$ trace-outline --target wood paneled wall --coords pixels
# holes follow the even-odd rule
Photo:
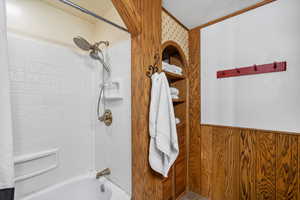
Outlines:
[[[242,199],[253,200],[276,200],[299,199],[300,195],[299,169],[300,167],[299,159],[300,153],[299,149],[300,141],[300,136],[289,133],[257,130],[251,129],[205,125],[201,125],[201,145],[202,149],[201,156],[201,178],[200,194],[201,194],[213,200],[238,200]]]
[[[150,138],[148,128],[149,117],[150,89],[151,80],[146,75],[149,65],[153,65],[155,61],[154,55],[161,52],[161,0],[127,0],[121,1],[113,0],[113,2],[118,11],[131,33],[132,47],[131,51],[132,55],[131,59],[132,65],[131,71],[132,93],[132,108],[131,112],[132,116],[132,200],[163,200],[163,187],[161,178],[152,171],[149,165],[148,158],[149,140]]]

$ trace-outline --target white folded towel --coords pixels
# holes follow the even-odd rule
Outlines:
[[[168,176],[168,173],[172,165],[175,161],[179,153],[178,140],[175,119],[174,110],[169,87],[168,81],[164,73],[159,73],[161,74],[156,73],[151,77],[152,81],[151,98],[150,108],[149,125],[150,138],[149,157],[149,162],[152,169],[166,177]]]
[[[179,95],[179,90],[178,89],[174,87],[170,87],[171,96],[172,95]]]
[[[9,87],[10,89],[9,82],[8,59],[7,48],[6,25],[5,8],[5,1],[0,1],[0,67],[0,127],[0,200],[1,198],[1,190],[4,192],[2,189],[9,189],[14,187],[14,174],[13,151],[12,126],[11,113],[10,96]]]
[[[171,98],[174,99],[179,99],[179,96],[177,95],[171,95]]]
[[[182,75],[182,68],[175,65],[167,64],[169,63],[162,62],[162,69],[169,72],[177,74]]]
[[[177,124],[179,124],[181,122],[179,118],[175,118],[176,125]]]

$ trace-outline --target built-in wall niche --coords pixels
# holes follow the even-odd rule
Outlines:
[[[164,43],[162,47],[163,72],[165,73],[169,81],[170,87],[175,88],[179,91],[177,95],[173,95],[171,90],[171,94],[173,101],[175,116],[178,120],[177,121],[177,132],[178,136],[179,148],[180,153],[175,163],[169,173],[169,177],[163,180],[163,196],[164,200],[173,200],[181,198],[185,194],[187,190],[187,156],[188,126],[188,106],[188,100],[187,96],[188,92],[188,80],[186,72],[187,65],[187,61],[183,52],[180,46],[176,43],[172,41],[167,41],[169,42]],[[165,67],[167,64],[173,66],[181,68],[181,73],[175,73]]]
[[[162,58],[163,62],[167,63],[181,67],[183,71],[182,74],[184,77],[186,70],[187,62],[183,52],[177,43],[171,41],[167,41],[163,46]]]

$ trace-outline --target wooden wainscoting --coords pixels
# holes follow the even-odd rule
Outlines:
[[[238,200],[242,199],[253,200],[276,200],[299,199],[300,195],[299,170],[300,165],[299,160],[300,153],[299,149],[300,141],[300,136],[292,133],[268,131],[207,125],[201,125],[201,184],[200,188],[201,194],[213,200]]]

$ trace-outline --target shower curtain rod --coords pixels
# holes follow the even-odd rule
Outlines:
[[[129,31],[125,28],[119,25],[104,18],[84,8],[83,8],[76,4],[68,0],[57,0],[59,1],[78,10],[84,13],[96,18],[109,24],[117,28],[127,32],[129,33]]]

